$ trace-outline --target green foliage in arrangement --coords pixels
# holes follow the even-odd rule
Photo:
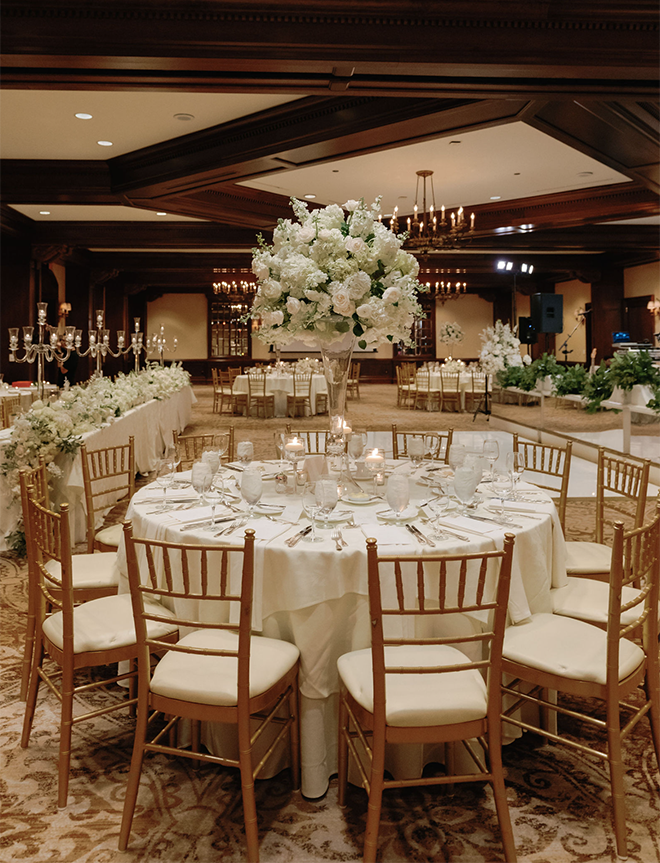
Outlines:
[[[589,376],[585,367],[581,365],[576,365],[569,367],[560,367],[561,371],[557,374],[553,376],[553,394],[560,396],[575,394],[581,395],[584,391]]]
[[[503,388],[510,387],[519,387],[522,376],[525,370],[523,366],[509,366],[496,372],[497,383]]]
[[[649,351],[631,352],[616,353],[610,363],[608,375],[613,385],[619,387],[625,391],[631,391],[634,385],[649,385],[653,387],[660,386],[660,371],[653,364]]]
[[[588,377],[582,394],[587,400],[586,411],[589,413],[595,413],[600,407],[602,401],[607,399],[611,396],[614,385],[609,377],[609,369],[602,361],[597,370]]]

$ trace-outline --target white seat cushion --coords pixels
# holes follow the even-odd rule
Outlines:
[[[609,584],[595,579],[569,577],[567,586],[550,590],[554,613],[603,625],[607,624],[609,597]],[[622,613],[621,618],[622,624],[627,625],[636,619],[643,609],[641,605]],[[622,587],[622,602],[625,604],[632,601],[639,595],[639,591],[630,587]]]
[[[154,672],[151,683],[151,690],[157,694],[186,701],[223,706],[235,706],[237,702],[237,659],[232,657],[204,656],[171,651],[162,658]],[[295,665],[299,657],[299,649],[289,642],[252,635],[251,642],[250,681],[250,697],[256,696],[268,690]],[[179,643],[196,647],[235,650],[238,644],[238,634],[222,630],[198,630],[182,638]]]
[[[74,653],[108,650],[127,646],[136,642],[136,635],[130,594],[122,594],[97,599],[81,604],[74,609]],[[63,628],[62,613],[58,612],[49,617],[44,623],[43,630],[46,635],[58,648],[63,649]],[[153,637],[161,637],[176,631],[178,627],[173,624],[148,622],[148,634]],[[145,604],[158,613],[168,617],[174,617],[173,613],[154,600],[145,600]]]
[[[578,573],[609,572],[611,567],[611,548],[602,544],[590,542],[578,542],[568,541],[566,545],[566,569],[569,574]]]
[[[74,588],[100,588],[118,586],[119,580],[119,571],[116,565],[117,556],[116,552],[105,552],[92,554],[77,554],[72,556],[73,571],[72,575]],[[61,567],[59,561],[51,560],[44,567],[55,577],[61,579]]]
[[[485,718],[487,711],[487,695],[485,682],[478,671],[469,669],[462,672],[427,674],[399,674],[386,676],[386,721],[389,726],[412,727],[445,725]],[[461,651],[446,645],[385,647],[386,667],[427,667],[466,664],[470,661]],[[337,660],[339,675],[353,698],[367,711],[373,712],[372,652],[368,648],[345,654]]]
[[[505,631],[503,654],[504,658],[547,672],[558,674],[572,679],[589,681],[604,685],[606,681],[606,632],[591,624],[558,614],[540,613],[532,616],[530,621],[509,627]],[[621,639],[619,654],[619,679],[625,678],[637,668],[644,659],[644,653],[640,647],[627,639]]]
[[[115,524],[102,529],[95,534],[95,540],[105,545],[109,546],[118,547],[122,536],[123,528],[123,524]]]

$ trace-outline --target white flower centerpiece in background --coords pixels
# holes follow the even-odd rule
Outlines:
[[[249,317],[260,320],[258,338],[267,344],[282,345],[299,340],[322,351],[328,388],[328,400],[332,430],[342,429],[345,392],[345,375],[355,340],[362,349],[395,342],[411,345],[411,328],[415,320],[425,317],[416,295],[425,289],[417,280],[419,266],[415,257],[401,248],[407,235],[396,235],[379,220],[380,198],[369,208],[361,201],[349,200],[342,207],[336,204],[310,211],[306,203],[291,198],[291,203],[297,222],[281,219],[274,231],[272,246],[258,236],[259,247],[254,250],[252,269],[258,281],[257,293]]]
[[[522,366],[525,361],[530,360],[527,356],[523,359],[520,352],[520,341],[515,335],[508,324],[503,324],[501,320],[497,320],[493,327],[487,327],[481,332],[480,337],[482,344],[480,355],[480,366],[486,374],[492,375],[511,366]]]
[[[437,330],[437,340],[443,344],[457,344],[463,341],[465,334],[462,328],[455,322],[443,321],[445,322],[440,323]]]

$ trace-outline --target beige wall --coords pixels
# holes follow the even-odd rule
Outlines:
[[[591,302],[591,286],[577,280],[559,283],[555,287],[555,293],[563,295],[563,332],[556,334],[555,340],[557,360],[563,360],[564,356],[559,349],[563,343],[576,326],[575,312],[580,308],[585,308],[587,303]],[[569,353],[567,359],[569,363],[585,363],[587,359],[586,354],[586,326],[581,324],[571,337],[566,348],[573,353]]]
[[[171,348],[174,338],[179,339],[176,354],[170,350],[163,353],[166,360],[206,359],[208,355],[208,341],[207,298],[205,294],[178,294],[170,293],[147,304],[147,322],[145,328],[145,340],[164,325],[167,344]],[[148,354],[148,360],[159,359],[156,353]]]
[[[650,294],[656,297],[660,300],[660,261],[656,261],[645,265],[628,269],[624,271],[624,297],[630,297],[645,296]]]
[[[473,294],[467,294],[457,299],[447,301],[442,305],[436,302],[436,333],[440,324],[444,322],[456,323],[464,329],[465,336],[464,340],[457,344],[448,345],[436,343],[436,356],[441,359],[450,356],[458,359],[465,358],[477,358],[481,349],[480,334],[485,327],[493,325],[493,308],[491,303]]]

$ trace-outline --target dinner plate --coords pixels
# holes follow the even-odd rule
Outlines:
[[[255,512],[262,515],[281,515],[285,508],[286,504],[279,505],[271,504],[256,504],[254,510]]]
[[[328,516],[328,524],[334,524],[350,520],[353,514],[351,511],[343,510],[335,510]],[[317,527],[324,524],[324,517],[320,514],[315,516],[315,520]]]
[[[360,494],[356,493],[342,497],[342,501],[348,503],[358,505],[364,505],[374,503],[381,499],[366,493]]]
[[[399,514],[388,511],[380,512],[378,514],[378,518],[387,521],[397,522],[402,521],[406,521],[418,517],[418,507],[410,505]]]

